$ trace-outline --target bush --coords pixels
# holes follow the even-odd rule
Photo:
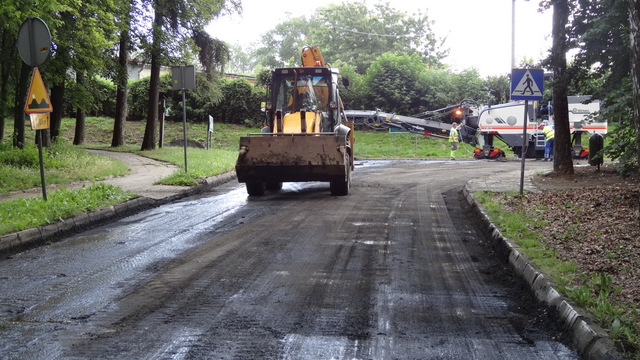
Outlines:
[[[223,79],[221,88],[223,100],[213,107],[212,113],[215,119],[221,122],[237,124],[243,124],[249,126],[257,126],[261,124],[263,118],[263,114],[260,110],[260,103],[266,99],[266,93],[264,89],[254,86],[245,79]]]
[[[129,88],[127,100],[128,104],[128,119],[137,121],[146,119],[148,111],[149,95],[150,77],[146,77],[139,80],[135,80],[129,81],[128,86]],[[159,87],[160,95],[161,104],[164,97],[162,94],[167,94],[171,89],[171,74],[165,74],[160,76],[160,85]]]
[[[115,117],[115,100],[116,88],[112,81],[103,78],[93,77],[86,80],[84,84],[80,85],[74,81],[67,81],[68,91],[65,91],[65,113],[69,116],[75,116],[76,108],[80,107],[85,110],[86,115],[91,116],[100,116]]]
[[[604,100],[606,105],[601,112],[601,116],[613,125],[607,135],[607,140],[604,151],[606,155],[619,162],[620,166],[619,172],[626,175],[638,170],[637,158],[636,135],[631,109],[633,108],[633,93],[630,78],[625,78],[621,83],[620,88],[609,93]]]
[[[99,103],[100,107],[97,111],[93,112],[93,115],[96,116],[115,117],[116,99],[116,86],[112,81],[105,79],[100,78],[95,81],[94,93],[96,97],[96,101]]]
[[[186,116],[188,122],[208,122],[208,115],[212,115],[216,122],[250,125],[248,126],[256,126],[262,123],[263,116],[260,110],[260,103],[266,99],[266,91],[260,87],[255,87],[245,79],[223,79],[208,81],[205,74],[196,74],[196,89],[186,91]],[[143,79],[129,82],[128,102],[129,106],[129,119],[134,120],[143,120],[147,117],[149,77]],[[166,120],[173,121],[182,121],[183,114],[182,99],[182,91],[171,89],[171,74],[165,74],[161,76],[160,93],[160,101],[166,100]]]
[[[185,97],[187,106],[186,109],[186,117],[188,122],[208,122],[208,116],[213,114],[214,103],[221,101],[222,93],[220,89],[219,80],[208,80],[206,75],[197,73],[196,76],[196,89],[186,91]],[[167,93],[167,106],[169,110],[167,115],[169,120],[182,121],[183,116],[182,97],[182,92],[178,90],[172,90]]]
[[[30,144],[23,149],[15,148],[3,143],[0,146],[0,166],[9,166],[19,168],[39,168],[39,158],[38,149]]]

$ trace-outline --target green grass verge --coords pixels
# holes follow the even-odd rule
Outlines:
[[[531,208],[531,204],[524,204],[516,192],[497,193],[485,191],[474,194],[477,200],[486,210],[492,221],[502,232],[504,236],[517,244],[520,251],[539,267],[540,271],[549,276],[555,284],[557,289],[577,304],[587,309],[595,320],[604,328],[609,330],[610,337],[614,340],[636,349],[640,348],[640,317],[637,309],[615,305],[611,299],[621,291],[621,287],[613,288],[611,276],[601,273],[595,273],[585,277],[585,272],[581,271],[574,262],[561,260],[557,254],[540,240],[543,233],[542,228],[548,224],[535,215],[541,213],[544,209]],[[640,359],[640,353],[636,352],[633,359]],[[505,204],[508,204],[509,211],[506,210]]]
[[[74,181],[91,181],[104,179],[110,176],[121,176],[129,172],[127,166],[116,160],[101,156],[90,154],[70,144],[66,140],[61,139],[48,148],[43,148],[43,159],[46,184],[67,184]],[[27,189],[41,186],[39,151],[33,143],[28,143],[23,150],[17,149],[4,142],[0,144],[0,195],[10,191]]]
[[[475,193],[476,199],[484,206],[492,220],[502,232],[504,236],[512,240],[519,246],[519,250],[539,266],[541,271],[551,276],[552,281],[562,287],[568,286],[574,282],[577,268],[575,263],[562,261],[553,250],[544,245],[539,238],[546,223],[540,219],[536,217],[536,213],[544,211],[544,209],[532,209],[529,204],[523,204],[520,198],[516,192],[509,192],[497,193],[486,191]],[[518,209],[515,211],[505,211],[504,205],[507,201],[512,208]]]
[[[69,191],[63,187],[49,196],[47,201],[39,197],[25,198],[0,202],[0,234],[5,234],[52,223],[79,213],[97,209],[101,207],[118,204],[131,198],[133,194],[126,193],[118,187],[101,183],[97,183],[90,186]]]
[[[448,159],[450,156],[450,146],[447,140],[434,137],[426,137],[420,134],[406,133],[390,133],[387,131],[356,131],[355,136],[354,152],[357,159]],[[462,145],[456,153],[457,158],[473,158],[468,146]]]
[[[150,151],[136,151],[136,153],[156,159],[166,161],[180,166],[181,170],[158,182],[167,185],[196,185],[200,179],[216,175],[233,170],[238,154],[237,150],[222,149],[210,150],[191,148],[187,148],[187,166],[188,172],[184,171],[185,165],[184,152],[184,148],[168,147],[163,148]]]

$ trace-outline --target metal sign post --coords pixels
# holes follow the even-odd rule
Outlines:
[[[520,191],[519,191],[521,198],[524,193],[524,180],[525,166],[526,152],[528,151],[527,144],[528,140],[527,133],[527,125],[528,121],[527,117],[528,111],[528,100],[525,100],[524,112],[523,131],[522,140],[521,163],[520,186]]]
[[[524,181],[525,163],[528,140],[527,132],[528,120],[528,100],[541,100],[543,96],[544,74],[544,70],[540,69],[512,69],[511,78],[511,100],[525,100],[522,141],[521,158],[520,193],[522,197],[524,193]]]
[[[29,66],[34,68],[33,75],[24,111],[30,115],[31,125],[32,129],[36,130],[36,137],[38,143],[40,170],[43,199],[47,202],[47,197],[42,148],[42,144],[43,130],[50,127],[50,121],[49,113],[52,112],[52,107],[39,71],[37,67],[45,61],[50,53],[51,43],[51,37],[50,32],[46,24],[39,18],[30,17],[23,22],[19,30],[17,44],[19,53],[23,61]]]
[[[183,118],[184,153],[185,173],[188,173],[187,156],[187,145],[186,122],[186,100],[185,89],[195,89],[195,71],[194,66],[174,66],[172,69],[172,89],[177,90],[182,90]]]
[[[31,128],[36,131],[36,137],[38,145],[41,181],[42,187],[43,199],[47,201],[46,185],[44,169],[43,154],[42,146],[44,129],[50,129],[50,114],[52,107],[40,75],[38,68],[35,67],[30,88],[24,111],[29,114],[30,118]]]

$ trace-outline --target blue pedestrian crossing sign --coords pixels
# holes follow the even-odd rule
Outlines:
[[[541,100],[543,96],[544,74],[544,70],[540,69],[512,69],[511,78],[511,100]]]

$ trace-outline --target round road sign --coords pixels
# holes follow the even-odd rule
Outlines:
[[[23,22],[19,30],[17,43],[20,56],[26,64],[32,67],[38,66],[44,62],[50,53],[51,43],[51,35],[48,27],[41,18],[34,17],[30,17]]]

